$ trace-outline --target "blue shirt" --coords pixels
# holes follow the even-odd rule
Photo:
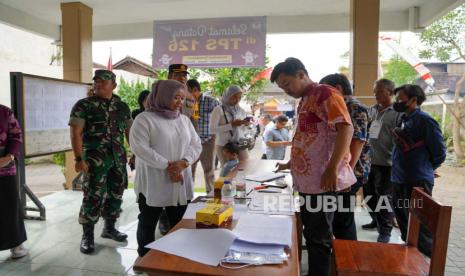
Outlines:
[[[235,167],[239,164],[239,160],[238,159],[234,159],[226,162],[225,163],[220,173],[220,177],[224,177],[228,175],[231,171],[235,169]]]
[[[264,139],[264,143],[272,141],[274,142],[283,141],[289,141],[289,134],[287,128],[277,129],[275,125],[274,127],[269,130],[269,131],[265,133]],[[266,151],[267,159],[272,160],[283,160],[285,156],[286,146],[272,147],[266,146]]]
[[[202,143],[209,141],[212,137],[211,132],[210,134],[209,124],[211,116],[211,114],[214,108],[219,105],[219,101],[209,96],[202,94],[201,95],[199,99],[199,113],[200,117],[198,123],[198,132],[199,136],[201,139]]]
[[[401,129],[406,138],[405,140],[410,140],[412,144],[417,144],[407,151],[397,141],[394,148],[393,155],[391,182],[395,183],[403,183],[401,184],[424,181],[434,184],[434,172],[444,161],[446,157],[446,149],[443,137],[438,123],[429,115],[418,108],[410,114],[403,117]]]

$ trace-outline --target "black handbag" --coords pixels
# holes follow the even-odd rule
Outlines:
[[[234,143],[236,146],[237,147],[241,150],[252,148],[254,147],[255,141],[254,137],[242,137],[236,140],[233,140],[234,134],[232,133],[234,132],[230,130],[231,138],[230,142]],[[228,124],[229,124],[224,108],[223,104],[222,106],[223,114],[227,125]]]

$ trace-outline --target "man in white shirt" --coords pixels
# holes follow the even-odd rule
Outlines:
[[[269,130],[274,129],[272,128],[276,125],[275,124],[271,115],[267,114],[262,116],[262,124],[264,127],[264,129],[262,135],[262,145],[261,149],[262,151],[262,155],[261,159],[267,159],[267,146],[264,138]]]

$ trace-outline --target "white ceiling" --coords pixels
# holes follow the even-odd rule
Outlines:
[[[94,39],[119,39],[150,37],[153,20],[206,18],[248,16],[268,16],[268,32],[343,31],[348,29],[349,10],[350,0],[205,0],[81,0],[81,2],[93,9]],[[43,0],[0,0],[0,20],[48,36],[54,37],[57,33],[56,29],[61,23],[61,16],[60,3],[77,1]],[[419,14],[418,21],[420,26],[430,23],[439,16],[464,2],[465,0],[381,0],[381,19],[380,26],[382,30],[406,30],[409,26],[409,7],[419,7]]]

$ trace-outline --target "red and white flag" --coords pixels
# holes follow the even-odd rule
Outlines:
[[[111,71],[113,70],[112,57],[112,50],[110,47],[110,54],[107,65],[107,70]]]
[[[426,83],[431,88],[433,88],[435,82],[431,74],[429,69],[423,64],[419,58],[414,55],[407,49],[403,47],[397,43],[391,38],[387,36],[381,36],[380,38],[382,42],[383,42],[413,67],[415,70]]]
[[[269,79],[271,77],[272,69],[274,68],[270,67],[269,67],[258,73],[252,78],[251,83],[253,84],[258,81],[264,79]]]

